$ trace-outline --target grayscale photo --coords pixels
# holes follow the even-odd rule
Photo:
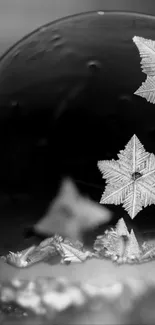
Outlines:
[[[7,325],[120,325],[155,325],[155,320],[155,4],[153,0],[0,0],[0,324]]]

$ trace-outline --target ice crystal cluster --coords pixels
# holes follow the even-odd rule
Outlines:
[[[96,252],[97,251],[99,255],[105,257],[109,257],[114,261],[118,263],[132,263],[140,260],[141,254],[141,249],[139,245],[134,232],[133,229],[129,232],[123,218],[121,218],[117,223],[115,229],[111,228],[111,229],[106,231],[103,236],[98,236],[94,244],[94,248]]]
[[[1,257],[9,264],[14,265],[18,267],[26,267],[38,262],[43,261],[47,262],[51,260],[55,256],[60,256],[60,264],[78,263],[86,261],[85,260],[94,256],[94,253],[84,249],[83,244],[79,241],[74,242],[65,237],[65,239],[61,236],[56,234],[52,237],[48,238],[43,241],[37,246],[33,246],[20,252],[15,253],[11,252],[5,257]]]
[[[154,243],[147,241],[140,244],[137,239],[133,229],[129,232],[127,228],[126,224],[123,218],[120,218],[115,227],[110,229],[111,230],[106,230],[104,234],[97,237],[94,244],[94,250],[99,258],[109,258],[118,264],[122,264],[126,263],[131,264],[135,264],[145,263],[154,259],[155,259],[155,247]]]

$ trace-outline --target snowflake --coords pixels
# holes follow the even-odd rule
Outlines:
[[[133,41],[136,45],[139,51],[141,59],[141,62],[142,70],[146,75],[151,76],[155,76],[155,41],[148,39],[146,39],[142,37],[134,36],[133,39]]]
[[[140,54],[141,60],[141,64],[142,70],[147,76],[146,80],[142,84],[139,88],[140,89],[136,90],[134,94],[135,94],[144,98],[149,102],[154,104],[155,102],[155,41],[150,40],[142,37],[134,36],[133,41],[136,45],[138,48]]]
[[[98,167],[101,172],[106,180],[106,185],[105,190],[101,198],[100,203],[105,204],[114,204],[116,205],[123,204],[124,209],[126,210],[132,219],[145,207],[152,204],[155,204],[155,155],[151,153],[146,152],[143,146],[135,134],[130,140],[125,147],[125,149],[120,151],[118,155],[119,160],[110,160],[98,161]]]
[[[77,240],[82,238],[82,235],[86,230],[108,221],[111,219],[111,212],[107,209],[103,207],[99,204],[93,201],[89,198],[85,196],[81,195],[73,181],[70,179],[63,179],[60,189],[57,196],[55,200],[51,202],[45,215],[38,221],[34,227],[34,229],[37,233],[49,236],[53,235],[53,233],[57,233],[65,237],[69,237],[70,239]]]

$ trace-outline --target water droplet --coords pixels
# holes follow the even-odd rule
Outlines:
[[[23,314],[24,317],[27,317],[28,315],[27,311],[26,313],[25,311]]]
[[[20,50],[18,50],[12,54],[13,58],[15,58],[20,54]]]
[[[127,94],[121,94],[118,99],[120,100],[118,101],[124,101],[131,102],[132,100],[132,96]]]
[[[11,104],[11,106],[15,108],[19,106],[19,104],[17,100],[12,100],[10,104]]]
[[[55,34],[51,39],[51,41],[57,41],[61,39],[61,35],[59,34]]]
[[[95,60],[92,60],[87,63],[88,68],[92,70],[92,71],[96,71],[96,70],[100,69],[101,65],[99,61]]]
[[[39,49],[41,50],[37,51],[27,58],[27,61],[35,60],[39,60],[43,58],[45,54],[45,49]]]
[[[104,11],[98,11],[97,14],[102,15],[104,15]]]
[[[57,42],[53,44],[53,49],[58,49],[65,48],[66,52],[68,51],[66,48],[66,42],[64,42],[64,40],[59,41],[61,42]],[[64,54],[64,53],[63,52],[63,54]]]
[[[37,46],[38,42],[38,40],[34,40],[28,43],[28,48],[32,49]]]
[[[41,33],[46,31],[47,29],[48,28],[44,26],[40,28],[39,32],[41,32]]]

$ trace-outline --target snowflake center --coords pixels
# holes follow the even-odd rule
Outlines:
[[[143,175],[139,172],[134,172],[132,175],[132,180],[134,180],[134,181],[141,177]]]

